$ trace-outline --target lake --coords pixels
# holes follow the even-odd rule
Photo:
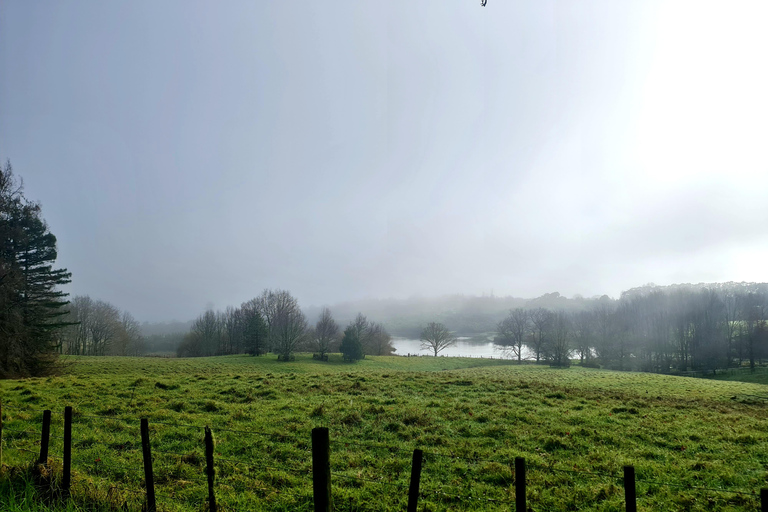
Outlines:
[[[471,338],[459,337],[455,344],[442,350],[438,355],[449,357],[461,357],[512,358],[513,356],[510,350],[508,355],[501,348],[490,341],[484,341],[472,340]],[[421,341],[417,339],[413,339],[397,337],[392,337],[392,344],[395,349],[395,355],[433,355],[431,351],[421,349]],[[533,355],[525,346],[523,349],[523,358],[529,358]]]

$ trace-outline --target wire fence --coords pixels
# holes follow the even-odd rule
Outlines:
[[[205,447],[206,426],[162,421],[147,422],[147,443],[138,440],[142,426],[137,419],[116,416],[73,414],[71,426],[72,493],[114,503],[124,508],[145,508],[150,485],[156,486],[159,502],[195,509],[213,500],[211,468],[215,470],[218,499],[224,510],[246,509],[258,500],[275,503],[275,509],[298,504],[307,509],[317,496],[311,491],[319,470],[315,458],[314,437],[244,429],[216,428],[217,442],[215,452]],[[394,505],[411,505],[413,498],[428,506],[458,509],[518,510],[521,491],[540,510],[545,510],[558,486],[578,489],[580,485],[597,494],[599,499],[619,499],[623,493],[629,511],[629,482],[632,490],[631,500],[648,499],[661,491],[697,493],[719,501],[738,503],[754,510],[768,511],[768,491],[756,489],[766,484],[766,467],[747,471],[741,487],[721,487],[685,482],[663,482],[627,466],[622,473],[591,468],[563,467],[555,461],[542,464],[535,455],[524,463],[522,474],[516,461],[435,451],[411,450],[398,446],[336,438],[328,440],[328,467],[336,502],[354,499],[354,491],[364,489],[366,500],[387,499]],[[26,410],[24,419],[16,418],[5,426],[0,414],[0,461],[20,466],[36,461],[59,469],[63,459],[46,455],[65,452],[65,421],[60,413],[51,413],[55,420],[44,426],[44,410]],[[144,462],[151,444],[152,483],[148,482]],[[419,474],[414,492],[415,452],[419,452]],[[104,430],[95,431],[90,421],[96,419]],[[356,505],[350,508],[365,510],[365,506]],[[635,485],[641,490],[635,498]],[[48,429],[49,440],[42,434]],[[631,482],[626,468],[631,468]]]

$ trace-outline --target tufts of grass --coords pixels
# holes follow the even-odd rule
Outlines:
[[[622,465],[633,464],[637,469],[640,510],[760,510],[753,492],[768,485],[768,407],[765,400],[745,400],[768,395],[761,384],[618,372],[574,367],[566,370],[480,359],[369,357],[356,364],[344,363],[337,354],[325,363],[300,353],[293,362],[278,362],[268,357],[231,356],[201,359],[65,358],[77,362],[69,376],[0,382],[4,408],[4,463],[22,467],[37,453],[42,408],[60,412],[66,404],[74,407],[73,442],[76,504],[98,497],[131,507],[143,495],[139,418],[148,417],[159,492],[164,509],[188,512],[203,510],[206,493],[202,426],[211,425],[215,439],[217,496],[224,510],[311,510],[311,428],[330,427],[334,498],[337,510],[386,511],[403,510],[413,448],[424,449],[423,506],[428,510],[510,510],[514,501],[514,472],[509,463],[521,455],[529,462],[529,500],[534,510],[619,510],[623,508]],[[54,414],[50,453],[60,458],[62,425],[60,414]],[[2,493],[3,502],[24,499],[28,490],[17,481],[13,497]],[[693,488],[733,489],[746,494],[703,492]]]

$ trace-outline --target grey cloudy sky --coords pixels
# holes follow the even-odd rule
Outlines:
[[[146,321],[194,318],[209,302],[219,308],[247,300],[268,286],[290,289],[305,306],[358,298],[490,292],[533,298],[546,292],[617,295],[621,290],[646,283],[746,280],[768,281],[768,6],[767,2],[490,0],[484,9],[477,0],[226,1],[37,2],[6,0],[0,4],[0,158],[9,158],[59,239],[60,264],[74,272],[70,292],[107,300]]]

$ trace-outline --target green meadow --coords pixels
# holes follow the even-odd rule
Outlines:
[[[203,426],[211,426],[216,442],[217,497],[221,510],[311,511],[311,428],[323,426],[330,429],[333,496],[336,511],[404,511],[413,448],[424,450],[421,510],[514,510],[514,457],[525,457],[528,464],[528,501],[531,510],[623,511],[622,467],[630,464],[636,467],[639,510],[759,510],[759,488],[768,487],[768,389],[761,384],[579,368],[559,369],[494,360],[417,357],[369,357],[355,364],[343,363],[338,355],[324,363],[300,353],[294,362],[279,362],[273,357],[234,356],[192,359],[63,357],[64,376],[0,382],[4,421],[2,498],[20,511],[38,510],[29,496],[32,489],[10,476],[12,469],[27,466],[37,457],[42,410],[52,409],[50,463],[55,478],[61,466],[63,406],[73,405],[73,502],[61,510],[93,510],[93,503],[139,511],[143,494],[139,418],[149,418],[159,509],[171,511],[204,511],[206,496]]]

